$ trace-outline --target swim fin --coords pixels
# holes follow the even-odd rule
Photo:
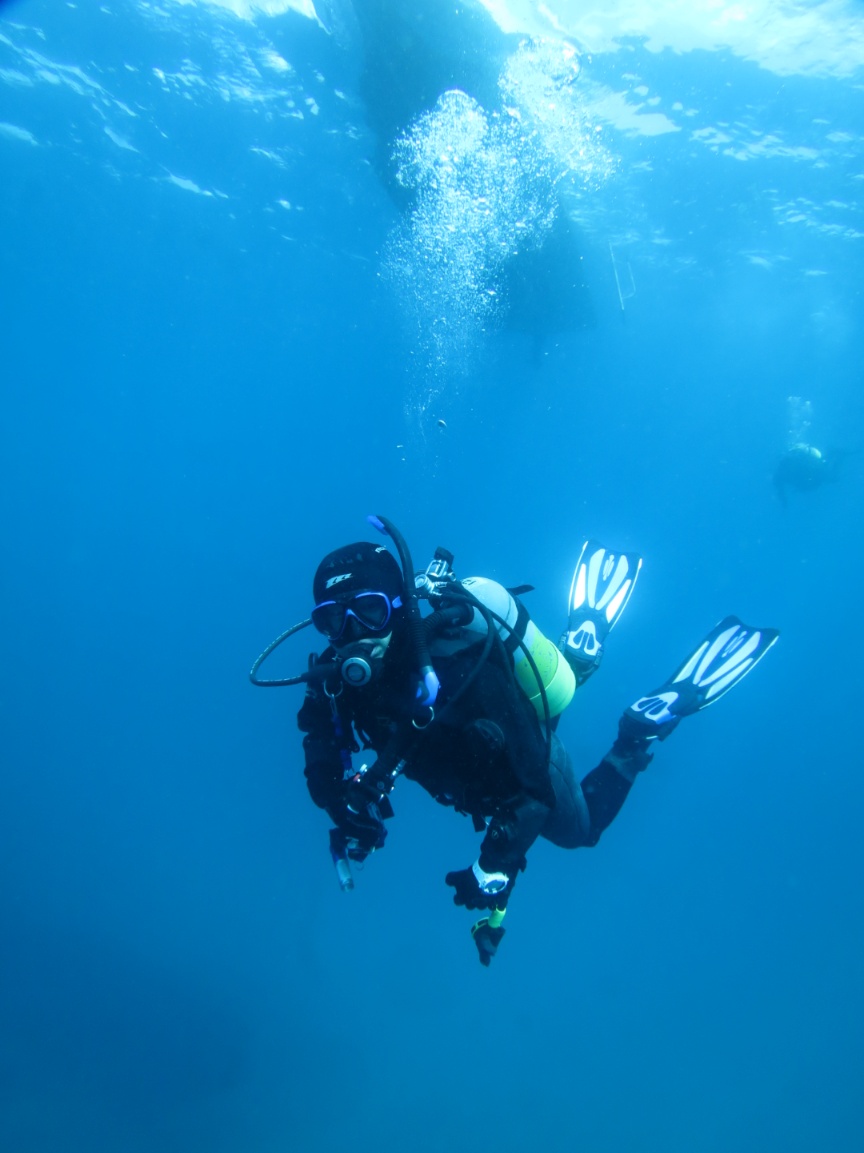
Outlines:
[[[595,540],[589,540],[584,544],[573,575],[568,602],[569,616],[567,631],[561,638],[560,647],[576,675],[578,684],[582,684],[599,666],[606,637],[622,614],[632,594],[643,559],[635,554],[613,553]]]
[[[621,733],[644,740],[665,739],[684,717],[697,712],[718,700],[754,668],[778,639],[779,631],[775,629],[757,629],[744,625],[736,616],[728,616],[716,625],[681,666],[660,688],[640,698],[626,710],[621,722]]]

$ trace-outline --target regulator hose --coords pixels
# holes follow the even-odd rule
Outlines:
[[[415,652],[420,680],[417,690],[417,703],[428,708],[434,706],[440,687],[440,683],[431,662],[423,620],[420,613],[416,588],[414,581],[414,568],[408,547],[402,535],[392,522],[383,516],[369,515],[367,521],[379,531],[391,537],[398,551],[403,572],[403,600],[410,639]]]

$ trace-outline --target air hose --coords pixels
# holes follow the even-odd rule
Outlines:
[[[391,537],[398,551],[403,571],[403,599],[409,633],[416,657],[420,680],[417,689],[417,703],[431,709],[435,704],[440,686],[439,681],[431,662],[423,620],[420,614],[414,576],[414,568],[408,547],[402,535],[392,522],[383,516],[369,515],[367,519],[377,530]]]

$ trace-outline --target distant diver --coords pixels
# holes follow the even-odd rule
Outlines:
[[[471,930],[481,963],[488,966],[502,939],[505,910],[532,843],[539,836],[565,849],[594,846],[620,810],[634,782],[652,759],[653,751],[684,719],[717,701],[756,665],[778,638],[777,630],[748,627],[732,615],[717,623],[661,686],[636,699],[619,719],[617,738],[599,764],[585,776],[578,774],[555,729],[576,691],[598,669],[608,635],[629,602],[642,562],[638,555],[612,552],[593,540],[583,544],[568,597],[569,621],[557,646],[538,631],[519,596],[532,586],[510,589],[483,577],[456,579],[452,554],[440,547],[426,570],[416,574],[404,537],[385,517],[368,518],[395,543],[401,563],[382,545],[357,541],[326,555],[314,575],[312,613],[272,642],[255,663],[250,677],[256,685],[306,684],[306,696],[297,720],[304,735],[305,775],[311,799],[331,818],[330,849],[341,888],[353,889],[352,863],[360,865],[385,845],[393,788],[401,776],[416,782],[441,803],[470,818],[482,841],[475,863],[446,874],[455,905],[482,912]],[[326,640],[325,652],[311,655],[307,672],[285,680],[259,680],[257,670],[278,644],[311,623]],[[549,880],[555,896],[567,901],[570,882],[555,873]],[[421,909],[423,900],[418,878],[412,878]]]
[[[822,451],[812,443],[810,434],[813,415],[813,406],[810,400],[800,396],[788,396],[787,401],[787,423],[786,450],[778,463],[773,476],[774,486],[783,508],[788,507],[789,492],[811,492],[839,479],[843,463],[847,457],[856,454],[856,449]]]
[[[827,455],[814,446],[803,442],[792,444],[780,460],[774,472],[773,481],[778,496],[783,506],[788,507],[788,495],[790,491],[801,492],[813,491],[825,484],[838,480],[839,464],[842,455],[838,453]]]

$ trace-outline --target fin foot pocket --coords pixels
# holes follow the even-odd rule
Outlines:
[[[779,638],[779,630],[766,628],[753,628],[744,624],[736,617],[730,615],[717,624],[667,681],[657,689],[634,702],[625,712],[621,724],[629,736],[641,735],[643,740],[665,739],[684,717],[699,711],[718,700],[754,668]]]
[[[569,619],[567,629],[561,638],[560,647],[581,684],[596,670],[602,658],[606,638],[624,611],[635,586],[643,559],[636,554],[616,553],[594,540],[587,540],[583,546],[573,576],[568,601]]]

